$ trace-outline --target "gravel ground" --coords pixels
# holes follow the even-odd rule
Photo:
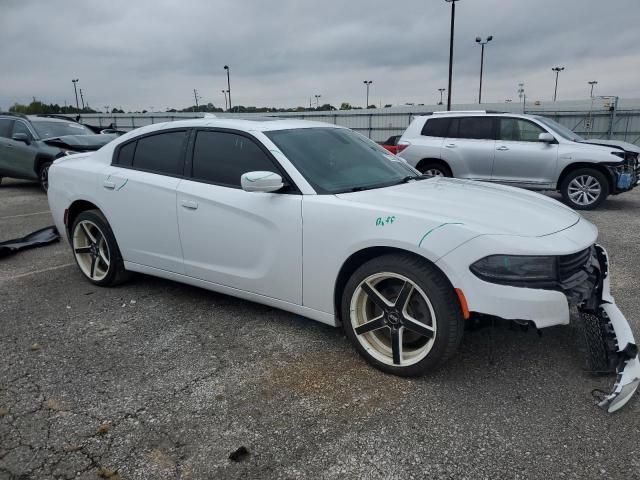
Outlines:
[[[640,397],[612,416],[595,407],[590,392],[593,388],[610,389],[613,378],[589,376],[576,343],[574,326],[547,328],[542,335],[498,325],[493,333],[493,362],[489,361],[489,329],[467,332],[457,356],[439,371],[420,379],[399,379],[371,369],[357,355],[339,330],[265,306],[142,275],[115,289],[97,288],[83,279],[66,244],[60,243],[0,260],[0,479],[11,478],[334,478],[613,478],[640,478]],[[584,215],[597,224],[613,262],[612,291],[636,332],[640,332],[639,276],[640,190],[610,199],[601,210]],[[34,184],[6,180],[0,188],[0,240],[17,237],[52,223],[45,197]]]

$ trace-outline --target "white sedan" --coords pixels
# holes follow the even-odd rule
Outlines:
[[[613,391],[602,398],[599,405],[613,412],[630,399],[640,383],[640,365],[631,328],[609,294],[609,275],[606,251],[596,244],[597,228],[567,207],[542,195],[513,188],[446,178],[427,178],[370,140],[350,130],[322,123],[285,120],[225,120],[208,118],[152,125],[123,135],[96,152],[57,159],[49,173],[49,204],[59,231],[68,238],[80,270],[92,283],[109,287],[126,279],[130,271],[155,275],[277,307],[334,326],[341,325],[359,353],[375,367],[403,377],[424,374],[451,356],[459,345],[467,318],[498,318],[530,323],[538,328],[570,323],[570,308],[577,307],[588,340],[592,369],[618,372]]]

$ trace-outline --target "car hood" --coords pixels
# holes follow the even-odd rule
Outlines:
[[[61,148],[78,151],[90,151],[97,150],[108,143],[115,138],[117,138],[117,135],[109,134],[98,134],[94,135],[69,135],[45,139],[44,142],[49,145]]]
[[[360,203],[384,212],[392,211],[396,214],[403,213],[426,217],[442,223],[461,223],[481,234],[502,234],[534,237],[548,235],[568,228],[576,224],[582,218],[576,212],[557,201],[543,195],[517,188],[472,181],[438,177],[417,181],[390,187],[336,195],[342,199]]]
[[[578,143],[585,143],[603,146],[606,147],[608,146],[617,147],[629,152],[640,154],[640,147],[631,143],[623,141],[616,140],[594,139],[587,139],[589,140],[584,140]]]

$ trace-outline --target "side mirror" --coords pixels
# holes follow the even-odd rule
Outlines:
[[[274,172],[264,171],[253,171],[245,173],[241,177],[241,183],[242,189],[248,192],[274,192],[284,187],[284,183],[282,177]]]
[[[555,142],[555,137],[551,134],[547,132],[539,133],[538,140],[541,142],[547,143],[551,143]]]
[[[27,145],[30,145],[31,141],[31,139],[29,135],[25,133],[17,133],[12,136],[12,140],[23,142]]]

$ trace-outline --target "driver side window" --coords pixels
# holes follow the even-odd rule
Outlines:
[[[27,126],[21,121],[15,121],[14,124],[12,135],[14,135],[20,133],[26,134],[30,139],[33,138],[31,133]]]
[[[508,141],[538,142],[538,136],[542,133],[546,133],[546,131],[534,123],[527,120],[514,118],[501,118],[500,121],[499,136],[499,140]]]

